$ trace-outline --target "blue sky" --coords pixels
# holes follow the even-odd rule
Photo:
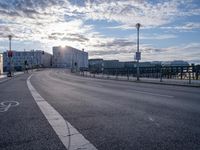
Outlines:
[[[142,53],[142,61],[160,61],[185,60],[194,63],[200,63],[200,0],[84,0],[36,0],[32,1],[28,0],[0,0],[0,53],[8,49],[8,35],[13,35],[12,49],[17,50],[21,50],[42,49],[48,52],[52,53],[52,46],[66,45],[81,49],[83,48],[89,52],[89,58],[118,59],[122,61],[133,61],[136,48],[136,31],[135,24],[139,22],[142,26],[140,32],[140,50]]]

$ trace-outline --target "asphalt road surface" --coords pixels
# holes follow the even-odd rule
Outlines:
[[[200,88],[160,85],[120,81],[106,80],[82,77],[73,75],[62,69],[51,69],[42,71],[35,72],[30,80],[32,84],[42,97],[69,122],[89,141],[99,150],[200,150]],[[11,149],[26,149],[43,150],[47,149],[58,150],[66,149],[65,148],[44,116],[36,104],[27,87],[26,82],[29,75],[25,74],[16,78],[0,84],[0,102],[11,101],[16,101],[20,104],[9,108],[6,112],[0,112],[0,149],[6,150]]]

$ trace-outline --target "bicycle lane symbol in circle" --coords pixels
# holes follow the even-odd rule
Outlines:
[[[19,104],[19,102],[15,101],[4,101],[0,103],[0,112],[4,112],[8,111],[9,108],[18,106]]]

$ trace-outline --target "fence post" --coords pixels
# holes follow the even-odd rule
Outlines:
[[[191,72],[189,70],[189,84],[191,84]]]
[[[195,77],[196,75],[196,80],[198,80],[198,71],[196,69],[196,74]]]
[[[118,74],[117,68],[115,73],[116,75],[116,79],[118,79],[118,75],[117,72]]]
[[[160,70],[160,82],[162,82],[162,67]]]
[[[107,72],[107,79],[109,79],[109,72]]]
[[[127,67],[127,78],[129,81],[129,69]]]
[[[181,67],[181,79],[182,81],[183,73],[183,67]]]

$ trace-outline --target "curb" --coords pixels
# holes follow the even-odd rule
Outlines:
[[[7,77],[7,76],[3,78],[0,79],[0,84],[8,81],[13,79],[14,78],[15,78],[21,75],[25,74],[24,71],[23,73],[15,75],[12,77]]]
[[[155,84],[164,85],[177,86],[191,87],[200,88],[200,85],[195,85],[185,84],[171,83],[159,82],[145,81],[134,81],[132,82],[145,83]]]
[[[120,79],[108,78],[96,77],[84,76],[77,74],[75,74],[75,75],[88,78],[93,78],[98,79],[109,80],[120,81],[131,82],[140,83],[155,84],[164,85],[175,86],[190,87],[200,88],[200,85],[185,84],[172,83],[160,82],[146,81],[141,81],[143,80],[138,81],[134,80],[126,80]]]

